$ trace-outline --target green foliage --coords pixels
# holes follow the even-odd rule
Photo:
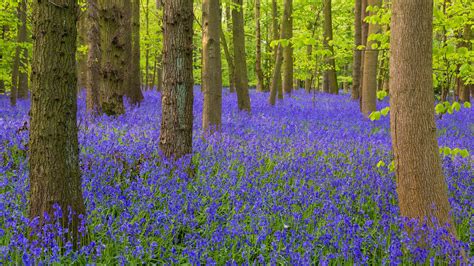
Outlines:
[[[441,115],[448,113],[448,114],[452,114],[456,111],[460,111],[460,110],[463,106],[465,109],[469,109],[471,108],[471,104],[469,102],[465,102],[462,106],[459,102],[454,102],[451,104],[450,102],[446,101],[444,102],[439,103],[435,106],[435,110],[436,114]]]
[[[463,158],[466,158],[470,156],[469,152],[467,149],[463,149],[457,148],[452,149],[448,147],[444,146],[443,146],[439,148],[440,153],[445,156],[449,156],[453,157],[460,156]]]
[[[375,111],[373,112],[369,115],[369,119],[372,121],[380,120],[382,116],[387,116],[389,112],[390,108],[391,107],[386,107],[379,111]]]

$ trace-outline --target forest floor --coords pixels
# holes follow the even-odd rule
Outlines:
[[[175,165],[161,159],[158,146],[161,110],[160,94],[146,91],[144,101],[139,108],[128,108],[125,115],[115,118],[103,116],[94,118],[85,115],[84,96],[80,97],[78,117],[81,165],[83,177],[83,192],[87,208],[87,228],[91,241],[78,251],[72,252],[70,242],[60,249],[61,234],[54,226],[47,229],[38,241],[26,241],[28,225],[27,210],[28,175],[26,153],[29,132],[24,125],[28,120],[29,103],[21,100],[15,108],[11,108],[7,98],[0,98],[0,262],[25,263],[98,263],[115,264],[147,262],[161,264],[183,263],[200,264],[229,264],[277,263],[297,265],[315,263],[342,262],[363,264],[431,262],[436,261],[453,262],[453,247],[443,235],[443,230],[424,229],[428,244],[421,249],[403,229],[403,222],[399,215],[394,176],[390,165],[392,158],[388,116],[373,122],[360,115],[358,103],[351,101],[349,95],[316,94],[315,99],[301,90],[272,107],[267,103],[268,94],[251,91],[252,114],[237,112],[236,94],[223,93],[223,131],[207,139],[202,138],[201,126],[202,94],[195,89],[194,154]],[[443,156],[443,165],[457,230],[465,249],[472,239],[473,221],[473,157]],[[467,108],[437,120],[440,146],[466,149],[473,155],[474,146],[472,126],[473,112]],[[191,178],[183,167],[191,160],[197,173]],[[387,101],[378,102],[379,109],[387,106]]]

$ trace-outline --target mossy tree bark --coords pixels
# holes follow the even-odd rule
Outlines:
[[[274,71],[278,63],[278,57],[277,59],[278,51],[278,50],[282,48],[277,46],[273,48],[274,62],[273,72],[272,77],[272,81],[270,91],[272,90],[272,87],[275,87],[277,92],[279,100],[283,99],[282,79],[281,72],[281,68],[282,62],[280,62],[280,66],[278,71]],[[278,6],[278,4],[276,0],[272,0],[272,26],[273,40],[279,40],[281,36],[280,37]],[[280,60],[284,59],[283,58],[283,55],[281,55]],[[276,78],[275,82],[273,79]],[[276,75],[275,77],[275,73],[277,73]]]
[[[323,43],[325,49],[330,51],[332,55],[326,56],[325,60],[328,68],[325,70],[323,76],[323,91],[334,94],[338,94],[338,89],[336,72],[335,68],[334,49],[331,43],[333,39],[332,20],[332,0],[324,0],[323,6],[324,24],[324,38]]]
[[[79,153],[76,118],[76,73],[75,69],[77,2],[73,0],[63,0],[54,4],[50,1],[33,1],[33,37],[32,86],[29,155],[30,197],[29,215],[30,219],[39,217],[39,226],[47,223],[44,214],[54,217],[56,204],[62,208],[62,217],[55,217],[61,221],[63,226],[69,229],[70,237],[76,242],[79,238],[78,228],[80,224],[79,215],[86,215],[81,186],[81,175],[79,165]],[[70,207],[72,215],[68,215]]]
[[[233,0],[235,7],[232,11],[232,18],[233,22],[232,25],[233,31],[234,53],[234,64],[235,84],[237,92],[238,104],[239,110],[251,111],[250,99],[248,89],[248,80],[246,59],[245,44],[244,22],[243,13],[243,0]]]
[[[283,47],[283,67],[282,88],[285,93],[291,94],[293,87],[293,50],[291,40],[293,33],[292,4],[292,0],[284,0],[284,5],[282,25],[282,33],[281,38],[287,40],[288,44]]]
[[[407,0],[396,0],[392,2],[393,8],[391,27],[390,84],[390,118],[392,142],[394,154],[397,183],[397,191],[401,216],[415,219],[433,224],[435,218],[442,225],[449,223],[449,230],[452,235],[456,235],[451,216],[446,182],[442,170],[436,134],[436,129],[434,113],[434,96],[432,78],[432,36],[433,4],[430,0],[411,1]]]
[[[124,8],[127,0],[98,0],[99,12],[100,46],[101,53],[100,68],[100,90],[99,90],[101,109],[106,115],[119,115],[125,113],[123,102],[124,87],[126,75],[126,66],[125,59],[126,40],[124,32]]]
[[[202,123],[203,129],[205,133],[212,132],[220,129],[221,124],[222,102],[222,84],[221,61],[220,39],[221,27],[221,20],[219,0],[203,0],[202,5],[202,23],[203,31],[202,42],[203,52],[202,77],[204,100]]]
[[[162,115],[160,137],[160,147],[164,155],[168,158],[172,158],[177,159],[192,152],[193,103],[193,0],[164,0],[163,27],[163,80],[162,103]]]
[[[283,61],[283,50],[280,43],[276,48],[277,53],[276,58],[275,66],[273,72],[271,84],[270,89],[270,93],[269,102],[272,106],[275,105],[276,101],[277,92],[281,90],[281,81],[280,83],[281,77],[281,69]]]

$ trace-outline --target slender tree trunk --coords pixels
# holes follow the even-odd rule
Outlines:
[[[433,218],[443,225],[449,223],[449,230],[452,235],[456,235],[450,212],[447,187],[443,174],[436,135],[436,128],[433,108],[434,104],[434,95],[432,85],[432,36],[433,2],[429,0],[412,1],[408,0],[394,0],[391,26],[390,89],[390,118],[392,142],[395,159],[395,165],[397,180],[397,191],[401,216],[433,223]]]
[[[127,89],[127,95],[129,99],[130,104],[135,105],[139,104],[143,99],[143,95],[141,89],[141,82],[140,78],[141,74],[140,67],[140,0],[132,0],[132,13],[131,17],[132,35],[132,52],[131,50],[132,55],[130,59],[131,63],[130,70],[131,73],[130,78],[130,85]]]
[[[264,77],[262,67],[262,60],[261,41],[261,37],[260,16],[260,0],[256,0],[255,3],[255,9],[256,31],[256,69],[257,83],[256,87],[257,91],[265,91],[264,86],[265,88],[264,81]]]
[[[221,20],[219,0],[203,0],[202,7],[202,20],[203,34],[202,38],[203,58],[202,68],[203,72],[202,86],[204,95],[204,103],[203,110],[202,125],[204,132],[219,130],[221,125],[222,101],[222,85],[221,62],[220,40],[221,26]]]
[[[304,86],[306,91],[306,92],[310,93],[311,91],[312,83],[312,79],[313,79],[310,69],[308,72],[308,76],[305,80]],[[313,45],[307,45],[307,57],[309,62],[311,62],[312,58],[312,53]]]
[[[325,70],[324,74],[323,83],[323,87],[324,91],[334,94],[338,94],[338,89],[336,72],[335,67],[334,50],[333,45],[329,43],[333,40],[332,21],[332,15],[331,0],[324,0],[323,12],[324,16],[324,39],[323,43],[325,49],[330,51],[331,55],[326,57],[325,61],[329,68]]]
[[[1,78],[0,79],[0,93],[4,94],[5,93],[6,93],[5,85],[5,81]],[[5,40],[5,35],[7,30],[7,26],[5,25],[4,24],[1,28],[2,34],[2,40]],[[3,52],[4,51],[0,50],[0,61],[3,60]],[[16,105],[16,102],[15,103]]]
[[[363,80],[362,78],[364,70],[364,64],[365,52],[367,48],[368,27],[369,25],[365,22],[365,18],[369,15],[368,14],[367,10],[368,0],[361,0],[361,43],[364,47],[364,48],[361,52],[361,63],[360,74],[361,80],[360,78],[359,93],[359,104],[361,112],[362,110],[362,99],[363,97],[362,92]]]
[[[86,93],[86,107],[87,111],[95,115],[99,114],[100,112],[99,90],[100,68],[100,41],[99,18],[98,7],[97,0],[88,0],[87,16],[88,26],[88,32],[87,36],[88,42],[87,72]]]
[[[276,88],[276,91],[280,100],[283,99],[282,79],[281,74],[281,66],[282,62],[280,62],[280,68],[277,72],[275,69],[278,63],[277,57],[278,51],[280,48],[276,47],[275,47],[273,52],[274,54],[274,61],[275,63],[273,72],[272,76],[272,85],[271,86]],[[279,40],[281,36],[280,37],[278,18],[279,18],[278,11],[278,4],[276,0],[272,0],[272,24],[273,40]],[[280,58],[280,60],[283,60],[283,53]],[[276,79],[275,82],[273,79]]]
[[[125,49],[124,18],[124,12],[125,2],[130,0],[99,0],[100,28],[101,70],[100,87],[99,95],[100,95],[101,110],[108,115],[119,115],[124,113],[123,99],[126,70],[125,56],[126,54]]]
[[[291,94],[293,87],[293,50],[291,42],[293,28],[292,30],[293,23],[292,14],[292,0],[284,0],[284,11],[282,23],[282,39],[288,40],[289,42],[287,46],[283,47],[283,74],[282,83],[283,91],[288,94]]]
[[[277,92],[279,90],[278,86],[280,85],[281,88],[281,83],[279,83],[279,79],[281,78],[281,70],[283,59],[283,50],[280,43],[277,47],[276,50],[277,52],[276,61],[273,73],[273,77],[271,82],[270,91],[270,95],[269,102],[272,106],[275,105]]]
[[[34,43],[33,48],[31,113],[29,143],[29,161],[30,195],[29,218],[39,217],[39,226],[48,223],[43,214],[47,213],[52,218],[61,221],[62,226],[69,229],[69,236],[74,244],[78,242],[79,238],[80,215],[86,215],[85,208],[81,187],[81,175],[79,165],[79,151],[76,118],[76,74],[75,70],[77,1],[72,0],[63,0],[59,6],[49,1],[33,1],[33,27]],[[62,210],[62,217],[54,217],[56,203]],[[54,224],[54,220],[48,221]]]
[[[367,46],[365,50],[364,57],[364,69],[362,77],[362,105],[361,109],[364,116],[368,117],[372,112],[376,111],[376,102],[377,80],[378,49],[373,49],[371,45],[376,44],[376,41],[372,40],[367,42]],[[368,32],[368,36],[378,33],[380,28],[379,24],[369,24]],[[368,3],[371,7],[380,6],[381,2],[380,0],[369,0]],[[372,11],[369,15],[374,15]]]
[[[459,100],[462,102],[470,102],[470,94],[474,87],[473,84],[465,84],[464,80],[461,78],[457,78],[458,79],[459,93]],[[464,41],[461,43],[461,47],[465,47],[469,49],[468,50],[472,51],[472,42],[471,44],[472,36],[471,29],[470,25],[466,24],[464,28],[463,37]]]
[[[148,43],[150,38],[149,29],[149,0],[146,0],[145,17],[145,24],[146,36],[147,42],[145,46],[145,90],[149,90],[149,52],[150,48]],[[163,0],[165,1],[167,0]]]
[[[360,86],[361,72],[360,73],[361,65],[361,58],[362,52],[358,48],[362,43],[362,19],[361,21],[362,0],[355,0],[354,19],[354,26],[355,30],[354,43],[353,66],[352,77],[353,81],[352,82],[351,99],[355,100],[359,99]]]
[[[124,71],[123,94],[127,96],[130,90],[131,81],[132,57],[132,7],[131,0],[124,0],[123,17],[122,31],[124,40]]]
[[[11,81],[10,98],[10,102],[11,106],[15,106],[17,101],[17,97],[18,91],[17,87],[18,85],[18,79],[19,65],[20,49],[18,45],[16,48],[15,55],[12,68],[12,77]]]
[[[193,6],[193,0],[164,0],[163,28],[163,79],[162,106],[162,115],[160,137],[160,147],[165,156],[177,159],[192,152],[193,103]]]
[[[229,71],[229,88],[230,92],[235,92],[235,79],[233,59],[231,54],[230,53],[223,30],[221,29],[221,34],[220,34],[222,46],[223,46],[225,56]]]
[[[17,95],[19,99],[24,99],[28,98],[28,49],[25,47],[21,47],[20,50],[19,66],[18,81],[18,88]],[[19,3],[20,11],[19,16],[21,24],[19,30],[19,42],[25,45],[28,41],[27,34],[27,0],[23,0]]]
[[[243,0],[233,0],[236,8],[232,10],[233,28],[234,53],[235,79],[235,83],[237,91],[238,104],[239,110],[251,111],[249,92],[248,91],[248,80],[246,59],[245,46],[244,20],[243,15]]]

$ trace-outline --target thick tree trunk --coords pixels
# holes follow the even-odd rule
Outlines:
[[[126,73],[125,52],[124,13],[125,2],[130,0],[98,0],[100,19],[100,44],[101,54],[100,89],[99,93],[100,97],[101,109],[106,115],[119,115],[124,113],[123,99],[125,79]]]
[[[229,88],[230,92],[235,92],[235,76],[234,72],[235,70],[232,56],[230,53],[228,44],[227,44],[225,36],[223,31],[221,27],[220,39],[223,47],[225,56],[229,71],[229,78],[228,76],[229,82]]]
[[[261,41],[261,37],[260,16],[260,0],[256,0],[255,3],[255,9],[256,31],[256,71],[257,81],[256,90],[259,91],[265,91],[264,86],[265,88],[264,81],[264,77],[262,67],[262,60]]]
[[[431,0],[412,1],[408,0],[397,0],[392,2],[393,7],[391,31],[390,82],[390,118],[392,142],[394,152],[397,181],[397,188],[400,210],[402,216],[432,223],[434,218],[443,225],[449,223],[449,231],[455,236],[455,231],[450,213],[447,186],[443,174],[436,135],[436,128],[433,108],[434,104],[434,95],[432,85],[432,34],[433,4]]]
[[[192,152],[193,103],[193,0],[164,0],[163,27],[163,80],[162,103],[162,113],[160,137],[160,147],[165,156],[169,158],[172,157],[176,159]]]
[[[203,0],[202,7],[202,20],[203,34],[202,38],[203,56],[203,65],[202,63],[203,75],[202,85],[204,96],[204,101],[202,123],[204,132],[219,130],[221,125],[222,101],[222,85],[221,62],[220,40],[221,26],[221,18],[219,4],[219,0]]]
[[[352,78],[352,82],[351,99],[355,100],[359,99],[361,72],[360,73],[361,65],[361,60],[362,52],[358,48],[362,43],[362,21],[361,16],[362,12],[362,0],[355,0],[355,4],[354,15],[355,13],[354,22],[355,33],[354,38],[354,46],[353,63]]]
[[[281,89],[281,84],[279,81],[281,77],[281,69],[283,61],[283,50],[280,43],[277,47],[276,49],[277,53],[275,66],[273,71],[273,75],[270,88],[270,95],[269,102],[272,106],[275,105],[277,92]]]
[[[123,21],[122,26],[122,30],[124,41],[124,72],[123,93],[127,97],[130,90],[131,81],[132,57],[132,7],[131,0],[124,0],[123,16],[122,19]]]
[[[324,0],[323,8],[324,20],[324,39],[323,43],[325,49],[331,52],[331,56],[326,56],[325,61],[329,68],[325,70],[324,74],[323,83],[323,90],[330,93],[334,94],[338,94],[338,89],[336,72],[335,67],[334,50],[333,45],[329,43],[333,40],[332,19],[331,0]]]
[[[87,111],[95,115],[100,113],[99,89],[100,69],[100,42],[99,17],[97,0],[88,0],[87,16],[88,26],[88,32],[87,36],[88,42],[87,72],[86,93],[86,107]]]
[[[277,90],[278,96],[279,99],[283,99],[282,79],[281,75],[281,66],[280,64],[280,69],[276,72],[275,71],[276,66],[278,63],[277,58],[278,50],[281,49],[277,47],[275,47],[273,51],[274,57],[274,67],[272,77],[272,87],[275,86]],[[278,4],[276,0],[272,0],[272,24],[273,40],[279,40],[280,38],[279,26],[278,19],[279,18],[278,11]],[[280,61],[281,60],[283,59],[283,55],[282,53]],[[277,79],[274,83],[273,79],[275,78]],[[279,74],[275,77],[275,73]],[[279,63],[282,64],[282,62]]]
[[[143,99],[143,95],[141,89],[141,83],[140,76],[141,78],[140,63],[140,0],[132,0],[132,15],[131,19],[132,31],[132,55],[130,59],[131,63],[130,72],[130,85],[127,89],[127,95],[129,99],[130,104],[135,105],[140,103]]]
[[[17,97],[20,99],[24,99],[28,98],[28,50],[25,46],[20,49],[19,67],[18,80],[18,86]],[[20,43],[24,44],[28,41],[27,34],[27,0],[22,0],[19,4],[19,16],[21,25],[20,26],[18,35]]]
[[[150,48],[148,43],[149,41],[150,36],[149,31],[149,0],[146,0],[145,15],[145,24],[146,36],[147,42],[145,46],[145,82],[144,80],[145,90],[149,90],[149,52]],[[167,0],[163,0],[165,1]]]
[[[77,2],[73,0],[63,0],[59,6],[49,1],[33,1],[33,27],[34,43],[33,47],[31,112],[29,144],[30,205],[29,210],[30,220],[38,216],[40,226],[48,222],[43,214],[47,213],[52,218],[49,222],[54,223],[54,219],[61,221],[64,228],[69,228],[69,236],[74,244],[80,239],[78,229],[80,225],[79,215],[86,215],[81,186],[81,175],[79,165],[79,151],[76,118],[76,74],[75,67]],[[62,217],[54,217],[56,203],[62,210]],[[69,207],[73,214],[69,216]]]
[[[289,42],[287,46],[283,47],[283,71],[282,86],[284,93],[291,94],[293,87],[293,50],[291,42],[293,28],[292,30],[293,23],[292,14],[292,0],[284,0],[284,7],[282,25],[282,39],[288,40]]]
[[[249,92],[248,91],[248,80],[246,59],[245,46],[244,20],[243,15],[243,0],[233,0],[236,8],[232,10],[233,28],[234,53],[235,79],[235,83],[237,91],[238,105],[239,110],[251,111]]]
[[[364,70],[362,74],[362,102],[361,109],[364,116],[368,117],[372,112],[376,111],[376,102],[377,80],[378,49],[373,49],[371,44],[376,44],[376,41],[372,40],[367,42],[367,46],[365,50],[364,57]],[[378,33],[380,26],[377,24],[369,24],[368,32],[368,36]],[[369,0],[368,3],[371,6],[380,6],[381,2],[380,0]],[[370,15],[374,15],[374,13],[370,11]]]

